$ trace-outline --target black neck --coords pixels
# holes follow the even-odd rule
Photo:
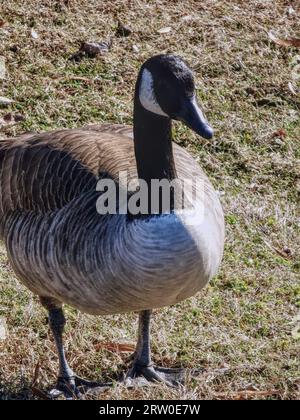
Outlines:
[[[145,109],[141,104],[138,96],[139,86],[137,82],[134,105],[134,142],[138,176],[141,179],[145,180],[148,185],[149,192],[152,178],[160,180],[165,179],[170,181],[176,178],[176,172],[173,154],[172,143],[172,136],[171,119],[153,113]],[[173,195],[171,198],[171,210],[174,208]],[[151,198],[149,193],[149,209],[151,208]]]
[[[172,144],[172,140],[171,119],[153,113],[143,108],[138,97],[137,89],[136,88],[134,107],[134,142],[138,176],[150,185],[151,179],[166,179],[171,180],[176,178],[176,173],[173,155]]]

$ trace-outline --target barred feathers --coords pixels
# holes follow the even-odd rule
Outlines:
[[[119,171],[128,171],[129,178],[137,178],[133,139],[131,128],[117,125],[91,126],[77,130],[63,130],[47,133],[22,136],[0,142],[0,235],[7,247],[9,259],[18,277],[30,290],[41,296],[55,298],[90,314],[107,314],[141,310],[171,305],[194,294],[206,284],[215,272],[222,255],[224,234],[223,213],[217,196],[208,180],[195,161],[185,150],[174,144],[175,162],[179,178],[201,177],[204,183],[204,221],[198,226],[188,226],[183,217],[174,214],[157,217],[149,221],[139,219],[129,223],[125,215],[99,215],[96,210],[96,202],[99,195],[96,190],[97,181],[104,174],[117,181]]]

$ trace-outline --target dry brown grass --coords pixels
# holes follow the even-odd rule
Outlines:
[[[227,240],[223,264],[219,274],[209,286],[195,297],[173,307],[157,312],[153,324],[153,348],[155,362],[164,366],[205,367],[204,373],[198,377],[189,379],[185,387],[173,390],[158,386],[137,390],[127,390],[118,385],[100,397],[108,399],[212,398],[217,399],[262,398],[297,399],[300,395],[299,350],[300,262],[299,222],[300,168],[299,96],[288,89],[288,82],[292,82],[295,89],[300,88],[297,78],[299,50],[277,46],[269,40],[267,33],[271,29],[278,37],[299,36],[300,11],[296,1],[253,0],[249,1],[115,1],[77,0],[44,2],[13,0],[0,4],[0,18],[8,24],[0,28],[0,55],[6,59],[7,77],[0,82],[0,95],[15,99],[14,105],[0,109],[0,117],[10,112],[21,113],[27,119],[14,126],[2,127],[0,136],[4,137],[28,130],[47,130],[58,127],[73,127],[96,121],[131,122],[133,89],[138,67],[148,57],[159,52],[174,52],[184,57],[195,68],[200,97],[216,135],[212,142],[199,141],[186,129],[177,125],[177,140],[195,155],[221,193],[227,222]],[[8,339],[0,342],[0,398],[34,398],[30,386],[36,365],[40,363],[39,388],[44,389],[55,380],[57,364],[54,346],[45,323],[45,314],[33,296],[14,278],[2,247],[0,263],[0,316],[6,317],[9,331]],[[118,372],[125,371],[128,355],[97,349],[98,342],[135,343],[136,315],[92,318],[67,308],[69,321],[66,333],[68,358],[77,373],[90,378],[113,377]],[[98,59],[85,59],[78,64],[67,60],[84,40],[99,41],[113,37],[113,49]],[[129,25],[134,32],[127,38],[114,38],[117,19]],[[165,34],[156,33],[161,27],[172,27],[171,31]],[[38,33],[38,39],[31,38],[31,27]],[[132,45],[138,46],[139,52],[133,52]]]

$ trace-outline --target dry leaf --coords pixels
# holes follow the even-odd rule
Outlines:
[[[14,119],[16,123],[21,122],[25,120],[25,117],[21,114],[14,114]]]
[[[76,62],[80,62],[85,56],[84,52],[78,51],[75,53],[70,57],[69,56],[69,60]]]
[[[244,390],[246,391],[241,391],[237,393],[235,393],[233,398],[236,400],[243,400],[248,398],[249,397],[256,398],[261,397],[265,397],[277,395],[279,394],[279,391],[275,390],[258,391],[254,390]]]
[[[51,398],[43,391],[36,387],[32,386],[31,389],[32,392],[34,396],[35,396],[43,400],[50,400]]]
[[[15,114],[9,113],[0,118],[0,127],[3,127],[13,125],[19,122],[21,122],[25,120],[25,118],[24,116],[20,114]]]
[[[292,94],[296,95],[298,94],[293,85],[290,81],[288,84],[288,88]]]
[[[252,383],[250,383],[246,384],[243,388],[238,389],[238,392],[249,391],[259,391],[258,387]]]
[[[14,53],[17,53],[19,49],[17,45],[12,45],[10,48],[9,46],[9,50]]]
[[[0,28],[1,28],[7,25],[7,22],[2,19],[0,19]]]
[[[192,20],[195,18],[191,15],[185,15],[187,16],[183,16],[181,19],[181,21],[187,22]]]
[[[38,39],[39,37],[38,33],[33,29],[31,29],[31,37],[34,39]]]
[[[289,6],[287,10],[287,14],[290,15],[292,15],[296,13],[293,7],[291,6]]]
[[[5,59],[5,57],[1,56],[0,57],[0,79],[4,79],[6,74]]]
[[[105,53],[109,51],[112,45],[112,40],[107,40],[109,41],[104,41],[99,43],[87,42],[82,43],[81,48],[80,46],[80,51],[84,52],[88,57],[92,58],[99,54],[101,54]]]
[[[37,385],[38,380],[40,372],[40,362],[39,360],[35,367],[32,383],[30,387],[31,390],[33,394],[34,395],[41,399],[46,400],[50,399],[46,393],[38,388]]]
[[[104,342],[106,343],[98,343],[94,346],[96,351],[98,351],[104,349],[115,353],[134,352],[135,350],[135,345],[122,343]]]
[[[271,244],[266,240],[264,239],[265,244],[267,245],[270,250],[274,251],[279,255],[285,259],[289,259],[293,256],[291,255],[293,254],[285,252],[284,249],[282,250],[276,247]]]
[[[121,37],[125,37],[129,36],[132,32],[132,30],[127,26],[123,24],[119,21],[118,22],[118,26],[116,30],[116,36]]]
[[[254,192],[258,191],[259,187],[260,186],[256,183],[252,183],[249,185],[249,189]]]
[[[234,400],[243,400],[251,398],[255,398],[273,396],[280,394],[280,391],[274,389],[272,390],[267,390],[263,391],[255,390],[243,390],[230,394],[230,398]],[[215,397],[224,399],[228,399],[228,394],[222,393],[217,393],[213,395],[215,396]]]
[[[137,45],[132,45],[132,51],[135,53],[139,53],[139,49]]]
[[[285,130],[281,128],[277,130],[272,134],[272,138],[277,137],[281,138],[279,139],[284,139],[286,136],[287,135]]]
[[[32,387],[34,387],[37,383],[40,371],[40,363],[39,360],[35,368],[34,373],[32,384]]]
[[[0,340],[6,340],[8,336],[8,331],[6,322],[6,318],[2,317],[0,317]]]
[[[268,35],[271,40],[278,45],[283,46],[285,46],[290,47],[288,46],[296,47],[300,47],[300,39],[298,38],[284,38],[286,39],[277,38],[272,32],[268,32]]]
[[[4,97],[1,97],[0,95],[0,105],[8,105],[14,102],[14,101],[8,98]]]
[[[81,61],[84,57],[93,58],[94,58],[98,55],[101,55],[108,52],[111,48],[112,44],[112,40],[106,40],[108,41],[98,42],[83,42],[78,52],[77,52],[70,57],[70,60],[77,61],[77,62]]]
[[[292,254],[292,252],[290,248],[286,246],[283,247],[283,251],[287,256],[291,256]]]
[[[171,27],[164,27],[160,29],[157,31],[157,32],[161,34],[165,34],[170,32],[172,29]]]

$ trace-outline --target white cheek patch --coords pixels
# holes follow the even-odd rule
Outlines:
[[[167,117],[169,116],[161,109],[161,108],[156,99],[153,88],[153,78],[151,72],[146,69],[144,69],[142,75],[140,84],[139,97],[141,103],[144,108],[149,111],[153,113]]]

